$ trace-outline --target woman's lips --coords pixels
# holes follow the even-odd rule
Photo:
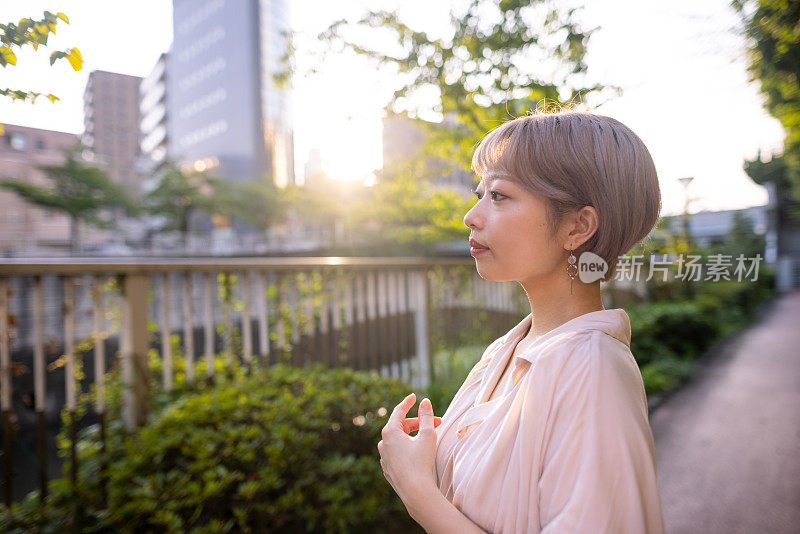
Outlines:
[[[487,252],[489,249],[485,246],[473,239],[470,239],[469,242],[471,255],[475,256],[483,252]]]
[[[470,252],[472,256],[475,256],[489,251],[489,249],[488,248],[478,247],[470,247]]]

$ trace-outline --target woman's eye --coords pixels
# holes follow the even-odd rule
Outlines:
[[[500,200],[496,197],[503,197],[505,196],[496,191],[490,191],[491,199],[497,201]],[[480,200],[483,196],[477,191],[479,190],[472,190],[473,194]]]

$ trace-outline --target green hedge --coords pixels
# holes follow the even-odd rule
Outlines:
[[[708,281],[695,285],[695,296],[691,300],[637,304],[627,308],[631,320],[632,338],[631,349],[640,366],[647,394],[663,393],[677,388],[693,374],[695,360],[701,356],[720,338],[740,330],[750,324],[758,306],[774,295],[774,272],[765,268],[760,272],[758,281],[721,280],[714,282]]]
[[[153,417],[145,427],[128,436],[117,419],[110,425],[107,492],[98,484],[97,475],[101,457],[98,426],[82,430],[78,450],[80,472],[77,496],[64,478],[51,482],[48,508],[39,508],[37,492],[31,493],[24,502],[15,506],[13,520],[6,509],[0,522],[0,531],[39,532],[318,532],[421,532],[382,474],[376,446],[392,408],[412,389],[401,381],[346,369],[330,370],[320,365],[302,369],[279,364],[248,376],[222,381],[201,391],[158,396]],[[62,432],[59,446],[65,453],[69,444]]]

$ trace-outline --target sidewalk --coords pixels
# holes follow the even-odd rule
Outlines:
[[[659,482],[667,534],[800,533],[800,290],[777,298],[768,305],[754,325],[730,338],[699,362],[696,377],[654,411],[650,418],[655,440]]]

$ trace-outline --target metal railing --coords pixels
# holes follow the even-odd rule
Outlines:
[[[36,414],[40,497],[45,500],[47,491],[46,405],[60,399],[61,384],[54,383],[53,369],[63,370],[63,405],[70,415],[69,434],[72,442],[72,478],[74,484],[77,476],[75,411],[80,393],[93,382],[97,392],[93,408],[105,436],[106,396],[104,378],[111,362],[118,361],[122,383],[122,418],[129,431],[145,422],[153,379],[169,392],[175,386],[176,359],[181,359],[182,378],[189,387],[200,380],[214,381],[215,355],[222,350],[227,367],[235,362],[249,368],[283,362],[303,367],[317,362],[330,367],[351,367],[409,381],[414,387],[425,387],[431,380],[431,324],[436,323],[437,336],[468,328],[465,317],[473,316],[472,327],[485,327],[490,338],[507,330],[509,319],[515,317],[520,309],[516,285],[486,282],[476,274],[472,258],[402,258],[300,257],[300,258],[209,258],[209,259],[54,259],[6,261],[0,264],[0,405],[3,413],[5,503],[11,504],[13,494],[14,464],[12,458],[15,413],[14,383],[20,384],[21,376],[14,376],[14,363],[29,356],[33,382],[30,403]],[[149,352],[155,349],[162,364],[162,376],[150,377]],[[490,324],[476,325],[474,313],[478,309],[489,313]],[[81,354],[88,354],[83,381]],[[196,372],[205,367],[205,377]]]

